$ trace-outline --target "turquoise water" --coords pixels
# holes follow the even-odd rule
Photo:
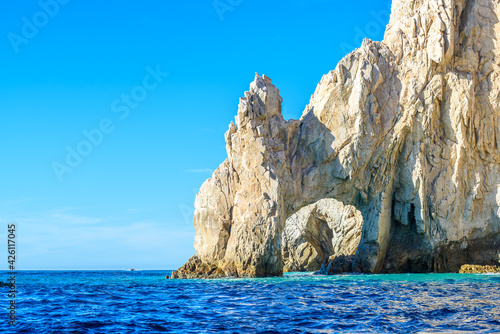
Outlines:
[[[135,272],[117,271],[46,271],[42,272],[21,272],[17,274],[16,321],[14,327],[8,325],[8,288],[0,288],[3,315],[0,311],[0,332],[22,333],[248,333],[437,333],[473,332],[480,333],[500,333],[500,275],[427,274],[316,276],[309,274],[288,274],[281,278],[211,280],[167,280],[163,278],[169,271],[139,271]],[[7,276],[4,272],[0,277],[4,282]]]

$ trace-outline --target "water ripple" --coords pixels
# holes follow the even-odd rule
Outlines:
[[[151,271],[135,272],[122,272],[118,271],[94,272],[75,271],[71,272],[21,272],[18,276],[17,321],[15,333],[161,333],[168,332],[191,333],[240,333],[244,332],[267,333],[357,333],[361,332],[394,333],[462,332],[493,333],[500,331],[500,275],[460,275],[456,274],[400,275],[352,275],[325,277],[306,274],[293,274],[280,278],[181,281],[164,279],[166,272]],[[8,326],[6,314],[0,324],[0,331],[7,332],[14,330]],[[0,297],[0,303],[7,305],[7,297],[4,292]]]

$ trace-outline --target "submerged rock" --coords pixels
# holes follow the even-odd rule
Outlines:
[[[196,198],[194,223],[196,230],[195,247],[199,259],[178,270],[180,276],[195,271],[201,277],[222,274],[241,277],[280,275],[285,270],[314,268],[327,257],[340,255],[339,248],[356,249],[355,260],[364,272],[457,272],[464,263],[494,263],[500,253],[500,69],[499,19],[500,7],[494,0],[476,1],[394,0],[391,18],[383,42],[364,41],[361,47],[341,60],[336,69],[323,77],[300,120],[285,121],[281,113],[281,96],[269,77],[257,75],[240,102],[237,116],[225,136],[228,157],[201,188]],[[329,218],[306,208],[321,201],[332,199],[361,213],[362,221],[361,233],[357,237],[347,235],[349,229],[340,230],[341,245],[335,250],[333,233],[336,229],[328,224]]]

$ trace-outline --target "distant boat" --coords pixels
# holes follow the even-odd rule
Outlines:
[[[128,271],[136,271],[134,270],[136,269],[132,268]]]

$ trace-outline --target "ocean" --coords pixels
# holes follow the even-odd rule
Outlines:
[[[278,278],[205,280],[165,280],[165,276],[169,271],[32,271],[17,273],[16,322],[9,326],[8,287],[0,288],[2,308],[0,315],[0,333],[15,333],[461,333],[500,333],[500,274],[422,274],[316,276],[309,273],[294,273]],[[8,276],[4,271],[0,276],[4,282]]]

